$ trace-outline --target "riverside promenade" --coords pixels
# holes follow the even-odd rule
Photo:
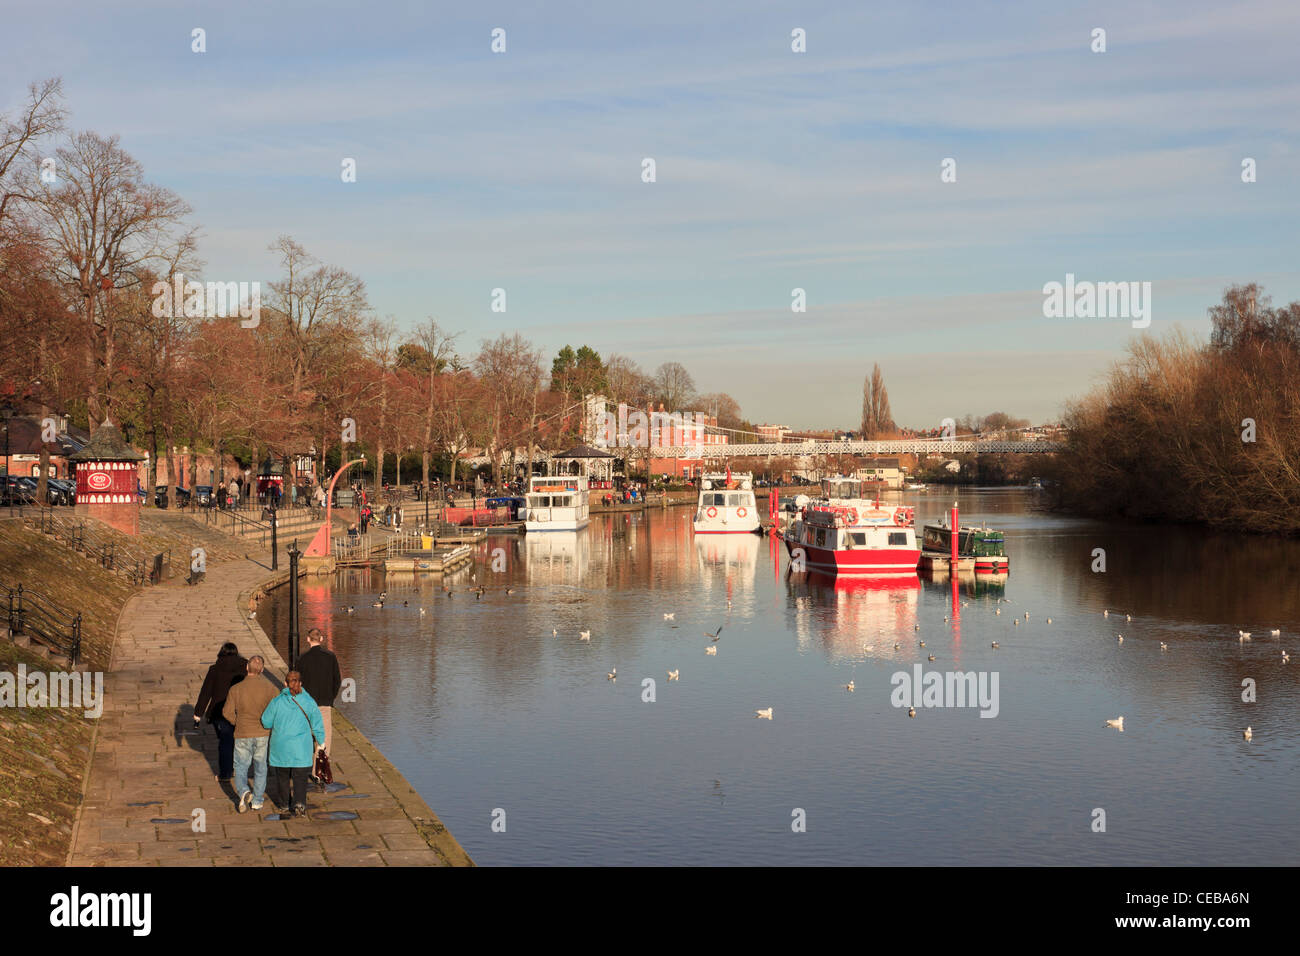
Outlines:
[[[269,552],[249,550],[249,560],[209,564],[205,580],[194,586],[176,583],[144,589],[129,599],[119,619],[110,672],[105,675],[105,706],[97,727],[83,800],[74,830],[67,864],[75,866],[259,866],[473,866],[471,859],[403,777],[335,708],[332,762],[335,784],[330,793],[309,787],[307,817],[279,820],[269,799],[262,812],[237,813],[233,786],[216,782],[217,737],[209,725],[193,730],[193,707],[207,669],[224,640],[235,641],[244,657],[259,653],[267,660],[267,676],[281,687],[287,666],[248,609],[258,592],[277,576],[271,570]]]

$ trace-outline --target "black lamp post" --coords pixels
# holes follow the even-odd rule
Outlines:
[[[298,549],[295,538],[288,552],[290,563],[289,627],[288,640],[288,646],[290,658],[290,667],[297,667],[298,661],[299,639],[299,591],[298,570],[301,553]]]

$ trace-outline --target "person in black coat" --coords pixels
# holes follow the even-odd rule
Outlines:
[[[234,748],[234,724],[224,717],[222,710],[231,686],[241,681],[246,674],[247,662],[239,653],[236,645],[232,642],[227,642],[222,645],[215,663],[209,667],[194,709],[194,724],[197,728],[205,716],[218,735],[218,782],[229,781],[233,776]]]
[[[325,730],[325,751],[330,754],[332,744],[332,716],[333,704],[340,691],[342,680],[340,666],[336,655],[322,646],[323,634],[318,628],[312,628],[307,634],[309,649],[299,657],[297,668],[301,674],[303,687],[320,708]]]

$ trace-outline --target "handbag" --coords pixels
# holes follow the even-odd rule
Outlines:
[[[316,740],[314,732],[311,727],[310,720],[299,703],[294,699],[295,704],[303,714],[308,723],[309,732],[312,736],[313,742],[316,747],[312,775],[326,785],[331,784],[333,780],[329,757]]]

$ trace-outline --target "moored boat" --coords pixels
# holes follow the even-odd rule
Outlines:
[[[1009,560],[1005,552],[1005,541],[1003,533],[986,527],[959,526],[957,534],[957,553],[959,558],[974,558],[974,568],[977,573],[1006,573],[1009,569]],[[952,532],[950,520],[946,517],[942,522],[928,523],[923,528],[922,547],[925,552],[948,556],[952,551]]]
[[[797,567],[833,574],[915,574],[921,551],[916,539],[913,508],[883,505],[861,497],[862,482],[858,479],[837,477],[823,481],[822,496],[814,499],[796,498],[800,514],[787,528],[784,539],[793,564]]]
[[[526,498],[525,529],[527,533],[547,531],[577,531],[589,523],[589,502],[588,479],[584,476],[533,476]]]
[[[752,534],[761,530],[752,487],[752,473],[731,473],[729,469],[726,473],[710,473],[702,476],[693,527],[696,534]]]

